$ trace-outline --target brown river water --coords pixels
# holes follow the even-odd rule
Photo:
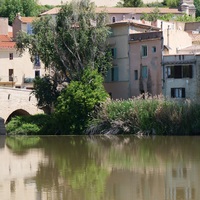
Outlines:
[[[143,138],[139,138],[134,136],[66,136],[22,137],[6,137],[0,136],[0,200],[200,200],[200,137],[196,136],[171,136],[167,137],[161,136]]]

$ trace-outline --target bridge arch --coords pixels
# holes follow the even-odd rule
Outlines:
[[[27,116],[32,115],[30,113],[23,109],[18,109],[14,111],[8,116],[7,120],[6,118],[6,123],[8,123],[13,117],[20,116]]]

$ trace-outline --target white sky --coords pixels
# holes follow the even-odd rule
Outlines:
[[[117,2],[121,1],[119,0],[92,0],[90,1],[94,1],[97,6],[105,6],[109,7],[116,6]],[[39,3],[43,5],[57,5],[61,4],[61,0],[38,0]],[[62,0],[64,4],[65,3],[69,1],[71,0]]]

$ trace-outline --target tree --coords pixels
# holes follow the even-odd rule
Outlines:
[[[55,70],[60,72],[62,80],[60,79],[61,82],[68,80],[80,80],[82,72],[86,66],[90,66],[92,70],[97,68],[100,73],[105,74],[111,65],[107,45],[107,38],[109,34],[109,29],[105,23],[106,13],[95,14],[95,5],[87,0],[81,0],[79,1],[73,1],[70,3],[63,6],[57,16],[56,22],[49,17],[42,17],[33,23],[34,35],[28,35],[24,33],[19,33],[16,42],[17,49],[22,53],[28,48],[31,55],[33,57],[37,54],[39,55],[46,68]]]
[[[120,0],[122,1],[118,2],[117,6],[130,7],[142,7],[143,5],[143,1],[141,0]]]
[[[73,1],[70,3],[63,6],[57,16],[56,21],[49,16],[41,18],[33,23],[33,29],[34,33],[33,35],[29,35],[23,32],[19,33],[16,40],[16,45],[17,49],[21,54],[28,49],[32,60],[34,60],[35,55],[39,55],[40,59],[44,64],[46,69],[50,72],[49,75],[50,79],[54,84],[56,88],[66,82],[77,81],[82,80],[82,76],[85,68],[89,66],[91,72],[96,69],[101,75],[105,75],[107,71],[111,66],[111,55],[107,43],[107,39],[110,32],[108,27],[105,25],[107,15],[104,13],[96,14],[94,4],[89,2],[89,0],[81,0],[79,1]],[[35,89],[36,95],[38,94],[38,100],[44,97],[39,98],[42,93],[40,93]],[[47,102],[49,99],[43,100],[43,102]]]
[[[9,19],[9,24],[11,25],[13,21],[14,20],[17,13],[19,13],[23,16],[37,16],[39,13],[39,5],[37,4],[37,0],[3,0],[5,1],[0,1],[0,16],[4,17],[8,17]]]
[[[49,114],[53,111],[51,109],[53,108],[58,96],[59,96],[59,92],[57,89],[57,83],[53,82],[48,75],[47,75],[42,78],[39,77],[34,80],[34,89],[33,93],[34,93],[38,101],[37,106],[42,108],[45,109],[46,113],[50,113]]]

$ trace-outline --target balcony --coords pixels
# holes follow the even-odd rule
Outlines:
[[[25,79],[24,77],[24,83],[26,84],[33,83],[33,82],[35,78],[26,77]]]
[[[145,40],[158,39],[162,39],[162,32],[160,31],[158,32],[152,32],[138,33],[130,34],[129,37],[129,41],[140,41]]]
[[[0,76],[0,86],[7,87],[14,87],[16,82],[17,82],[17,76]]]

